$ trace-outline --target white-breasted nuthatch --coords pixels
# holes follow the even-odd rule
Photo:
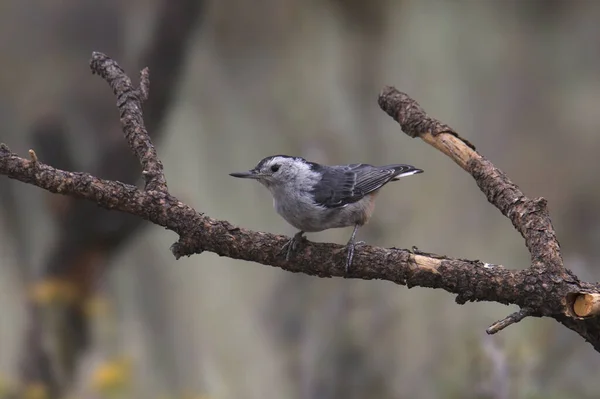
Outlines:
[[[355,164],[328,166],[308,161],[303,158],[284,155],[275,155],[264,158],[252,169],[247,172],[231,173],[233,177],[255,179],[269,189],[273,197],[274,208],[288,223],[300,230],[281,250],[287,249],[286,259],[287,261],[305,232],[317,232],[333,228],[355,226],[347,245],[348,253],[345,267],[347,273],[353,258],[355,246],[355,236],[359,227],[368,222],[374,210],[374,202],[379,190],[389,182],[397,180],[401,177],[421,173],[423,170],[404,164],[396,164],[377,167],[366,164]]]

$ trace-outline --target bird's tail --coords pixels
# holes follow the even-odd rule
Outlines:
[[[400,180],[399,178],[416,174],[423,173],[424,171],[415,167],[411,165],[401,164],[396,164],[392,165],[387,165],[382,168],[389,169],[393,169],[395,173],[392,181]]]

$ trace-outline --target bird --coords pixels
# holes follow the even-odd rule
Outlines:
[[[355,237],[359,228],[368,222],[374,211],[375,201],[380,189],[388,183],[406,176],[422,173],[424,171],[408,164],[394,164],[381,166],[359,163],[343,165],[323,165],[297,156],[281,155],[273,155],[264,158],[253,168],[245,172],[229,173],[232,177],[256,180],[269,190],[273,198],[273,205],[277,213],[292,226],[299,230],[280,250],[286,251],[286,261],[290,260],[291,255],[303,239],[305,233],[318,232],[334,228],[355,227],[347,244],[347,254],[345,268],[346,275],[351,267],[356,245],[364,242],[355,243]]]

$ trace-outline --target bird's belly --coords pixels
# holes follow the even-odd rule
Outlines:
[[[290,204],[274,200],[274,206],[279,215],[283,217],[287,222],[296,228],[305,232],[317,232],[329,229],[346,227],[358,224],[363,225],[366,221],[362,209],[356,209],[358,204],[351,204],[347,207],[330,209],[316,206],[309,203],[298,203]]]
[[[305,232],[318,232],[330,228],[332,228],[323,223],[323,215],[322,211],[315,211],[315,209],[307,209],[308,207],[301,204],[290,205],[288,206],[277,202],[274,204],[276,210],[281,217],[294,227]]]

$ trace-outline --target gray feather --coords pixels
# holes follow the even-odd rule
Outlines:
[[[349,204],[357,202],[369,194],[379,189],[390,181],[396,180],[402,175],[406,174],[421,173],[422,171],[410,165],[400,164],[389,165],[378,167],[366,164],[357,164],[334,166],[324,166],[313,164],[313,171],[316,167],[322,175],[321,180],[313,187],[313,195],[316,203],[327,208],[334,208],[343,207]]]

